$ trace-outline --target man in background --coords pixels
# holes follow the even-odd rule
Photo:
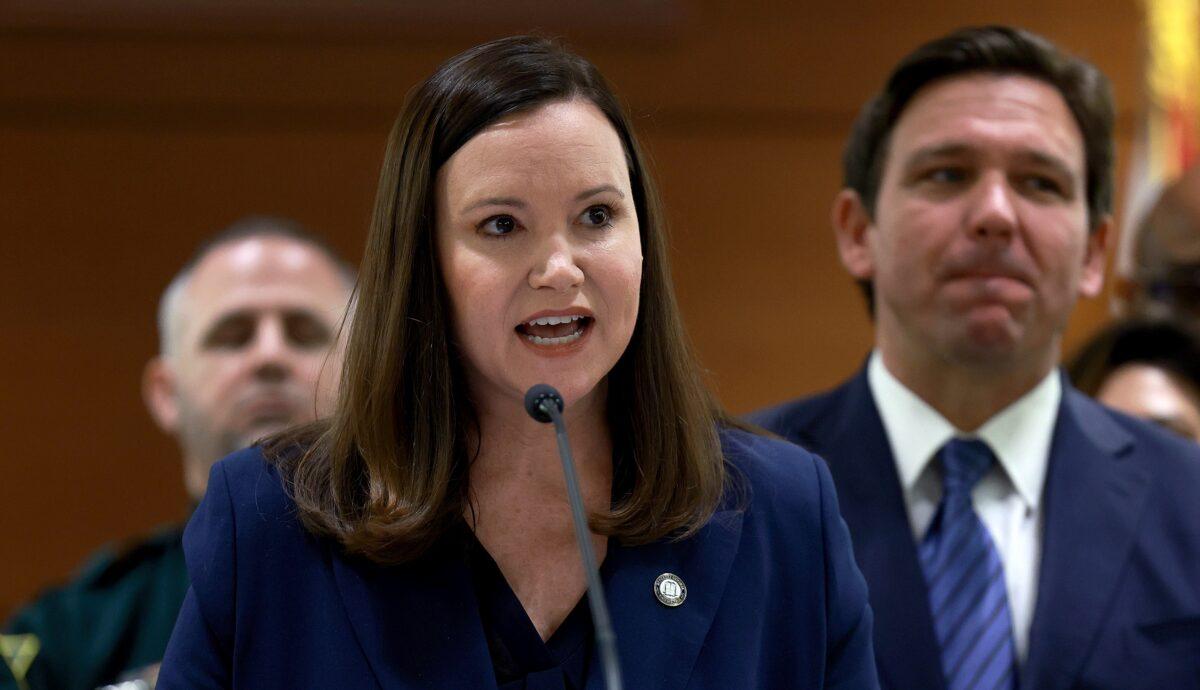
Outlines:
[[[875,349],[860,372],[836,390],[759,413],[755,421],[827,458],[875,611],[875,652],[885,688],[952,689],[1194,687],[1200,674],[1200,516],[1195,497],[1200,484],[1200,449],[1162,430],[1102,407],[1069,386],[1057,369],[1063,332],[1077,297],[1095,297],[1102,287],[1106,240],[1111,226],[1113,108],[1107,80],[1091,65],[1063,54],[1043,38],[1004,26],[963,30],[926,44],[904,58],[855,123],[844,157],[845,187],[836,199],[832,214],[841,261],[867,292],[875,323]]]
[[[202,499],[211,467],[218,459],[262,437],[319,417],[329,410],[341,364],[335,338],[353,287],[354,272],[325,244],[289,220],[264,217],[242,219],[202,246],[166,288],[159,305],[160,353],[146,365],[142,389],[150,413],[161,428],[179,441],[185,486],[194,505]],[[28,689],[89,689],[130,678],[154,679],[188,585],[182,550],[182,526],[174,526],[146,539],[134,540],[96,555],[70,584],[47,592],[14,616],[6,630],[10,651],[19,645],[36,653],[26,673],[22,660],[0,669],[0,688],[19,687],[12,675],[24,675]]]

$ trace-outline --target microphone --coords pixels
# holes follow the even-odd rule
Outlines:
[[[607,690],[621,690],[622,685],[614,635],[590,537],[587,518],[584,509],[562,413],[564,402],[558,391],[548,384],[538,384],[531,387],[525,395],[524,403],[527,413],[538,422],[554,424],[576,536],[582,559],[587,580],[587,594]]]

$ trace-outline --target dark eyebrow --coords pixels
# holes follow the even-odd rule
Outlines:
[[[462,213],[466,213],[475,209],[486,206],[508,206],[520,209],[524,209],[527,205],[522,200],[512,197],[488,197],[470,204],[462,209]]]
[[[200,341],[202,347],[207,347],[211,345],[213,340],[223,328],[253,319],[253,313],[245,309],[239,309],[222,315],[208,326],[203,332]]]
[[[961,143],[949,143],[920,149],[911,154],[904,163],[906,168],[918,167],[931,160],[966,155],[972,152],[968,145]]]
[[[932,160],[971,155],[972,149],[968,144],[953,142],[918,150],[910,155],[906,162],[908,168],[918,167]],[[1073,182],[1076,176],[1069,166],[1059,157],[1036,150],[1030,149],[1023,149],[1017,153],[1017,158],[1029,163],[1050,168]]]
[[[1071,169],[1067,164],[1058,157],[1038,151],[1032,150],[1025,150],[1020,153],[1018,157],[1036,165],[1050,168],[1073,183],[1076,177],[1075,173]]]
[[[616,187],[610,184],[605,184],[584,191],[577,195],[576,200],[581,201],[593,196],[602,192],[611,192],[617,195],[619,198],[624,199],[625,197],[624,193]]]
[[[1167,416],[1156,415],[1148,418],[1148,420],[1186,438],[1192,438],[1192,434],[1186,423],[1178,416],[1173,415]]]

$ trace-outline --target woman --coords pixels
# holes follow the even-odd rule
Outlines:
[[[410,95],[391,134],[357,293],[337,411],[328,423],[238,453],[219,464],[185,538],[192,584],[165,660],[159,687],[597,688],[603,686],[553,433],[527,416],[521,400],[529,386],[546,381],[560,390],[615,630],[626,688],[874,687],[870,612],[827,472],[819,460],[792,446],[737,429],[703,388],[686,344],[669,280],[666,243],[655,193],[625,115],[593,65],[545,40],[513,37],[478,46],[450,60]],[[671,578],[681,597],[655,596],[661,577]]]
[[[1158,424],[1192,441],[1200,441],[1200,340],[1192,328],[1179,321],[1132,319],[1112,323],[1082,346],[1066,369],[1074,384],[1085,393],[1117,410]]]

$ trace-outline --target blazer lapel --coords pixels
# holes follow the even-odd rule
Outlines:
[[[1125,457],[1134,444],[1134,438],[1119,427],[1100,407],[1064,382],[1064,393],[1052,445],[1044,497],[1044,536],[1036,607],[1030,635],[1030,652],[1021,685],[1040,688],[1064,688],[1072,686],[1096,635],[1131,548],[1149,484],[1149,470]]]
[[[664,541],[637,547],[610,546],[603,570],[605,589],[608,597],[624,685],[649,690],[679,690],[687,683],[723,596],[730,569],[740,541],[742,514],[737,511],[724,511],[716,514],[696,536],[679,542]],[[653,593],[654,582],[664,571],[680,576],[687,588],[687,599],[679,607],[669,608],[660,603]],[[600,659],[596,656],[589,671],[588,687],[603,687]]]
[[[497,688],[491,659],[478,614],[478,604],[464,557],[449,546],[440,546],[416,562],[394,567],[385,567],[359,559],[349,558],[330,548],[333,573],[355,635],[380,687],[385,689],[443,687],[470,688]]]
[[[869,586],[869,600],[874,612],[874,635],[877,664],[886,687],[936,689],[944,688],[939,650],[928,605],[927,590],[910,527],[898,475],[883,425],[869,388],[865,368],[842,388],[838,406],[827,418],[832,420],[825,433],[819,432],[813,451],[828,458],[843,516],[851,532],[857,561]]]
[[[492,664],[478,615],[478,605],[465,563],[448,553],[449,549],[441,549],[416,563],[389,568],[331,553],[334,576],[354,631],[381,689],[438,687],[496,688]],[[625,682],[650,690],[677,690],[685,686],[720,603],[741,535],[742,514],[738,511],[718,512],[695,537],[679,542],[662,542],[636,547],[610,546],[602,572]],[[678,575],[689,589],[685,603],[675,609],[660,604],[652,592],[655,579],[665,571]],[[602,666],[597,655],[589,671],[588,687],[603,687]]]

